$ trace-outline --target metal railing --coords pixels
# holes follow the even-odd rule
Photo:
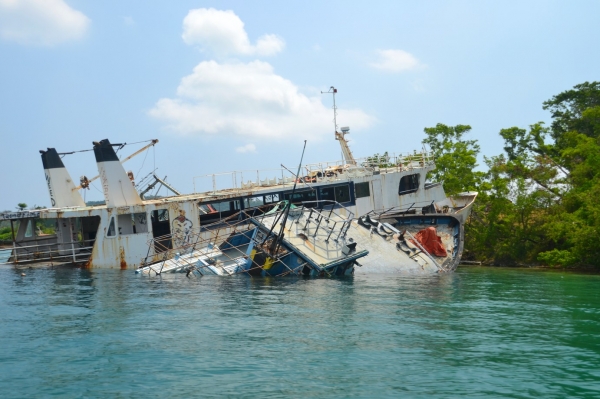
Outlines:
[[[306,222],[303,229],[309,233],[308,236],[314,237],[319,233],[319,228],[329,230],[325,243],[333,236],[335,241],[346,236],[355,214],[335,201],[327,200],[318,200],[316,201],[309,201],[303,202],[299,212],[300,215],[304,215],[305,210],[310,209]],[[348,216],[344,216],[334,211],[343,208],[348,214]],[[311,220],[315,224],[313,232],[310,231]],[[299,223],[300,217],[296,222]],[[331,227],[328,223],[332,223]]]
[[[357,165],[348,165],[342,160],[308,164],[302,167],[302,175],[298,179],[305,182],[331,182],[346,179],[350,177],[369,176],[375,173],[386,173],[419,169],[434,164],[433,154],[426,151],[410,153],[375,156],[356,159]],[[204,193],[208,194],[227,189],[246,190],[264,187],[293,184],[297,177],[285,168],[246,170],[201,175],[193,177],[194,194]]]
[[[240,259],[249,260],[246,252],[251,240],[253,247],[268,254],[286,267],[283,275],[297,272],[306,266],[307,262],[301,264],[287,265],[283,259],[291,251],[283,246],[277,246],[276,253],[272,253],[272,240],[276,238],[276,225],[286,208],[278,209],[271,205],[240,212],[216,222],[191,229],[184,239],[176,233],[154,238],[148,241],[148,252],[140,268],[159,275],[164,271],[168,260],[177,260],[177,270],[191,270],[206,266],[198,266],[198,258],[210,258],[218,253],[220,267],[228,274],[227,264],[233,264]],[[330,238],[336,241],[346,235],[355,214],[347,210],[349,216],[344,216],[335,211],[342,206],[334,201],[309,201],[296,208],[290,210],[290,223],[299,223],[303,215],[308,214],[303,229],[307,235],[316,236],[318,231],[327,231],[327,242]],[[245,269],[244,273],[249,274],[263,270],[264,266],[252,259],[250,267]],[[239,245],[232,245],[228,240],[235,234],[243,236],[249,240]],[[257,228],[259,230],[253,238],[248,235]],[[220,250],[224,243],[228,243],[225,250]],[[276,209],[275,213],[270,211]]]
[[[19,243],[13,243],[12,251],[5,264],[13,264],[37,262],[50,261],[50,262],[59,261],[67,263],[79,263],[86,262],[90,257],[92,253],[94,240],[81,240],[62,243],[51,243],[28,245],[23,245]],[[4,249],[11,250],[9,247]]]

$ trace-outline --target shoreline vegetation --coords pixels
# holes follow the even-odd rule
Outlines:
[[[483,158],[487,170],[482,170],[477,163],[480,147],[477,141],[464,138],[472,130],[469,125],[449,126],[439,123],[434,127],[424,128],[426,136],[422,143],[430,147],[435,157],[436,169],[429,174],[428,179],[442,181],[448,197],[468,190],[480,192],[465,227],[465,247],[461,265],[536,268],[587,271],[600,271],[600,175],[600,82],[584,82],[554,96],[542,104],[542,108],[550,112],[552,123],[546,127],[543,122],[532,123],[529,128],[513,127],[502,129],[498,133],[504,141],[503,153]],[[12,244],[10,226],[0,222],[0,246]],[[36,234],[52,234],[54,227],[53,221],[37,221]],[[28,205],[20,203],[17,209],[23,209]]]
[[[533,123],[529,128],[513,127],[501,129],[499,133],[504,141],[503,153],[483,158],[487,170],[478,169],[477,161],[480,148],[476,140],[467,140],[463,137],[472,129],[467,125],[448,126],[441,124],[425,129],[427,137],[423,142],[430,146],[435,156],[437,169],[431,173],[431,178],[443,183],[448,196],[466,191],[478,191],[479,194],[470,217],[465,226],[465,250],[462,257],[464,262],[480,262],[486,266],[536,267],[600,271],[600,131],[600,82],[584,82],[554,96],[542,104],[542,108],[550,112],[552,121],[549,127],[542,122]]]

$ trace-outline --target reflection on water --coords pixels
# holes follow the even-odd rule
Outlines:
[[[417,276],[359,276],[336,279],[215,277],[187,278],[181,275],[167,275],[150,278],[119,270],[29,269],[25,278],[16,269],[0,268],[0,312],[3,342],[0,358],[0,389],[6,397],[51,396],[72,397],[137,396],[186,397],[190,396],[305,397],[376,397],[395,396],[424,397],[567,397],[599,395],[600,323],[599,276],[521,270],[469,268],[447,275]]]

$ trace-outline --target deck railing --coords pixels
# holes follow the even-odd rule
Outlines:
[[[86,262],[90,257],[92,253],[94,240],[84,240],[80,241],[74,241],[62,243],[50,243],[30,245],[23,245],[19,243],[14,243],[10,256],[5,264],[15,264],[47,261],[51,262],[80,263]],[[12,249],[5,248],[7,251]]]
[[[235,171],[194,176],[193,179],[194,193],[214,193],[225,189],[248,190],[263,187],[292,184],[297,180],[304,182],[332,182],[350,177],[368,176],[378,173],[384,173],[413,170],[433,165],[434,161],[433,155],[426,151],[419,152],[394,155],[385,154],[356,159],[356,165],[349,165],[340,160],[304,165],[301,169],[301,175],[297,176],[287,168]]]
[[[242,211],[220,221],[194,228],[188,232],[183,241],[175,234],[170,234],[148,240],[148,253],[142,264],[141,268],[149,266],[154,273],[160,274],[166,262],[171,259],[177,259],[184,266],[188,260],[185,255],[192,254],[209,256],[211,252],[220,247],[233,234],[238,234],[259,227],[259,231],[253,240],[255,245],[260,248],[265,249],[269,240],[276,236],[278,227],[282,220],[284,208],[278,209],[272,205]],[[331,239],[336,241],[346,235],[355,214],[347,210],[348,216],[341,215],[337,210],[342,206],[334,201],[311,201],[302,203],[299,207],[290,210],[290,219],[288,223],[298,223],[304,215],[304,230],[307,236],[316,236],[319,229],[326,231],[327,237],[326,241]],[[237,258],[246,256],[245,250],[249,244],[233,245],[228,242],[227,247],[228,254],[222,254],[226,261],[232,261]],[[289,251],[283,247],[279,247],[275,255],[280,261]],[[286,265],[290,273],[298,269],[298,265],[292,266]],[[189,268],[194,267],[196,262],[190,256]],[[248,272],[261,266],[254,263]],[[264,221],[268,218],[273,218],[273,223]]]

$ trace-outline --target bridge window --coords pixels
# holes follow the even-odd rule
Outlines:
[[[356,198],[370,197],[370,183],[368,182],[364,182],[362,183],[355,183],[355,190]]]
[[[199,203],[200,218],[200,222],[203,224],[218,221],[222,219],[230,216],[234,214],[240,210],[240,200],[232,200],[230,201],[225,201],[206,203]]]
[[[276,194],[268,194],[264,196],[264,203],[267,204],[278,202],[279,202],[279,194],[275,193]]]
[[[244,203],[244,207],[245,209],[258,207],[267,204],[271,204],[276,203],[280,201],[280,193],[273,193],[271,194],[267,194],[263,196],[262,195],[245,198],[243,199]]]
[[[319,196],[320,200],[325,200],[336,201],[340,203],[350,202],[350,191],[348,185],[340,185],[336,186],[324,187],[319,189]]]
[[[256,196],[245,198],[244,199],[244,207],[245,209],[257,207],[264,205],[264,198],[261,194],[261,196]]]
[[[126,214],[118,215],[118,225],[119,235],[128,235],[142,233],[147,233],[148,229],[147,218],[146,213],[135,213],[133,214]]]
[[[415,192],[419,189],[419,174],[413,174],[411,175],[407,175],[402,177],[400,181],[399,190],[399,195],[402,195]]]
[[[292,193],[286,193],[283,197],[287,200],[291,200],[292,203],[297,204],[304,202],[311,201],[317,201],[316,190],[305,190],[303,191],[299,191],[295,192],[292,199]],[[314,203],[306,204],[306,206],[311,207],[317,205]]]
[[[351,198],[350,197],[350,193],[349,186],[347,185],[343,185],[341,186],[336,186],[335,185],[334,190],[336,201],[342,203],[349,202]]]

